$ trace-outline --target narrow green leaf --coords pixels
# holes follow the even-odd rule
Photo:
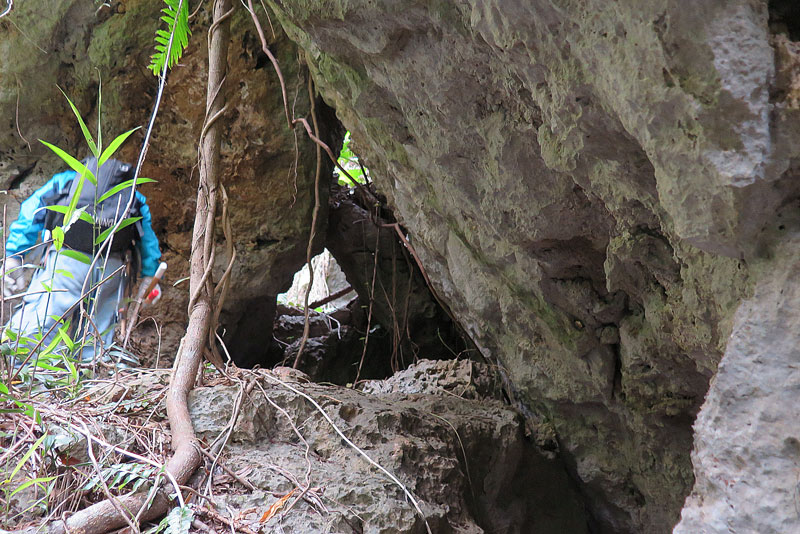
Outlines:
[[[64,221],[73,221],[73,216],[85,182],[85,176],[81,175],[78,179],[78,183],[75,191],[72,197],[68,206],[68,209],[64,217]],[[66,225],[71,227],[71,224]]]
[[[79,161],[60,148],[40,139],[39,141],[52,150],[60,157],[75,171],[79,174],[88,178],[95,186],[97,182],[94,174]]]
[[[133,485],[131,489],[132,492],[136,492],[147,480],[146,478],[140,477],[135,480]]]
[[[109,485],[109,487],[115,487],[122,479],[126,474],[128,472],[124,470],[124,467],[121,467],[117,469],[116,474],[113,480]]]
[[[18,493],[26,488],[35,484],[40,484],[44,482],[49,482],[56,479],[56,477],[39,477],[28,480],[19,485],[19,487],[10,493],[8,496],[9,499]]]
[[[51,360],[58,359],[58,356],[52,354],[59,344],[59,339],[55,336],[44,351],[46,354],[39,356],[40,362],[43,357],[50,358]],[[56,322],[60,318],[55,318]]]
[[[55,250],[60,251],[63,245],[65,236],[63,228],[61,226],[57,226],[53,228],[51,234],[53,239]]]
[[[116,229],[118,231],[139,221],[143,217],[129,217],[131,218],[124,219]],[[111,227],[102,232],[95,240],[95,245],[102,243],[110,234],[114,227]]]
[[[76,217],[89,223],[94,225],[94,220],[92,216],[85,211],[85,209],[75,210],[75,214],[73,214],[73,219]],[[53,205],[55,206],[47,206],[43,209],[49,210],[60,213],[64,215],[68,212],[68,206]]]
[[[123,182],[114,187],[101,196],[98,200],[98,204],[122,190],[129,187],[134,183],[132,179]],[[136,179],[136,184],[140,185],[144,183],[148,183],[157,182],[157,180],[142,177]]]
[[[68,334],[66,332],[64,327],[58,329],[58,335],[70,351],[74,351],[75,344]]]
[[[55,269],[54,273],[67,278],[74,279],[74,275],[70,271],[62,269]]]
[[[61,255],[68,257],[81,262],[88,265],[91,264],[91,258],[85,254],[75,250],[69,249],[64,249],[61,251]]]
[[[129,136],[141,127],[136,127],[116,137],[104,151],[98,159],[99,166],[105,163],[116,151]]]
[[[59,372],[64,370],[63,368],[57,367],[44,362],[40,360],[36,362],[35,367],[52,371]]]
[[[119,490],[123,490],[125,486],[134,480],[138,479],[140,475],[135,468],[130,471],[129,470],[124,478],[123,478],[118,487]]]
[[[30,447],[22,457],[15,467],[11,472],[6,479],[6,482],[10,482],[22,467],[30,458],[38,448],[45,439],[47,437],[47,433],[45,433]]]
[[[65,97],[77,119],[84,136],[90,149],[95,156],[95,157],[99,157],[100,152],[98,148],[95,144],[91,134],[82,117],[80,113],[76,107],[69,98],[63,90],[59,86],[59,89]]]
[[[77,368],[73,361],[64,356],[65,363],[70,373],[73,383],[77,383],[79,379],[79,376]]]
[[[98,92],[97,115],[97,144],[98,152],[102,152],[101,114],[102,104],[102,79],[100,76],[98,86]]]

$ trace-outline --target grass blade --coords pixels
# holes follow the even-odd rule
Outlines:
[[[119,184],[111,189],[101,196],[98,200],[98,204],[109,198],[118,192],[126,188],[131,186],[133,184],[133,180],[128,180]],[[156,182],[156,180],[149,178],[136,178],[136,184],[139,185],[146,183]]]
[[[86,176],[95,186],[97,183],[96,178],[92,172],[78,160],[60,148],[54,145],[40,139],[39,141],[52,150],[76,172],[82,176]]]
[[[84,136],[93,154],[98,158],[100,152],[98,146],[94,142],[93,138],[80,113],[76,107],[63,90],[59,86],[59,89],[65,97],[77,119]]]
[[[116,137],[106,149],[102,153],[98,158],[98,166],[100,166],[107,161],[129,136],[141,127],[136,127]]]

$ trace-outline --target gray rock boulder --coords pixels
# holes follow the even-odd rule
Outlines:
[[[734,532],[744,534],[780,534],[800,531],[800,407],[800,287],[797,282],[800,275],[799,239],[784,243],[786,250],[775,259],[779,266],[766,272],[757,285],[753,297],[743,302],[736,314],[733,331],[703,407],[695,423],[695,447],[692,455],[696,479],[694,489],[687,500],[674,534],[720,534]]]
[[[291,37],[305,50],[321,92],[353,135],[378,187],[387,194],[439,295],[488,359],[507,371],[518,402],[544,414],[554,429],[573,476],[602,532],[665,533],[672,529],[694,481],[691,463],[692,423],[725,348],[737,304],[750,294],[754,280],[751,268],[791,226],[784,221],[800,189],[797,88],[796,24],[782,14],[792,3],[742,0],[683,0],[565,1],[473,0],[461,2],[357,0],[322,2],[286,0],[270,4]]]
[[[442,390],[435,394],[382,393],[378,396],[343,388],[289,382],[317,401],[340,431],[374,461],[395,475],[418,500],[433,533],[477,534],[487,532],[558,534],[588,533],[588,517],[561,460],[548,451],[536,449],[522,432],[521,420],[515,412],[499,402],[485,398],[464,399]],[[244,402],[223,459],[229,469],[244,474],[255,487],[255,491],[217,493],[219,499],[237,510],[251,510],[244,523],[255,523],[271,504],[297,487],[310,488],[303,499],[268,522],[266,527],[293,534],[344,533],[395,534],[425,532],[424,523],[400,488],[345,441],[310,402],[263,373],[261,380]],[[189,408],[199,436],[211,441],[226,429],[239,386],[219,386],[192,391]],[[444,376],[451,372],[445,362],[436,362]]]

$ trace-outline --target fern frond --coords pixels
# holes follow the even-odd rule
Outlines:
[[[167,24],[167,30],[157,29],[155,40],[157,44],[155,47],[156,53],[151,56],[151,62],[149,69],[157,76],[165,70],[173,67],[180,59],[188,43],[188,38],[191,33],[188,21],[188,0],[164,0],[166,7],[162,8],[160,19]],[[169,57],[167,57],[168,42],[172,34],[172,45],[169,51]]]
[[[159,468],[144,464],[132,463],[119,463],[103,468],[99,474],[95,474],[82,488],[83,491],[90,491],[98,488],[102,486],[101,478],[105,481],[109,488],[121,491],[129,484],[133,482],[130,489],[134,492],[138,490],[142,484],[149,481],[159,470]]]

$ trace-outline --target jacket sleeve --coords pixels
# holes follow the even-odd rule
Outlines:
[[[149,208],[146,203],[146,197],[137,191],[135,196],[140,203],[140,214],[142,218],[140,222],[141,228],[141,237],[137,243],[137,247],[141,258],[141,272],[142,276],[153,276],[157,270],[161,256],[158,239],[152,228],[151,221],[151,214]]]
[[[5,252],[6,256],[18,255],[23,256],[22,252],[36,244],[44,229],[46,214],[44,207],[51,204],[64,190],[69,188],[76,173],[70,170],[56,174],[43,186],[37,190],[21,204],[18,217],[9,227],[9,236],[6,243]]]

